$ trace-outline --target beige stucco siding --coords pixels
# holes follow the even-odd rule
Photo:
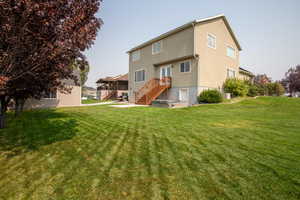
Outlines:
[[[71,93],[65,94],[58,91],[57,90],[57,95],[56,99],[50,99],[42,98],[41,100],[31,99],[27,100],[24,107],[25,107],[25,109],[47,108],[56,107],[63,107],[76,106],[80,106],[81,104],[81,87],[79,86],[69,86],[72,87]]]
[[[129,97],[134,98],[133,92],[137,90],[144,85],[147,81],[153,78],[159,77],[159,71],[158,67],[154,67],[154,63],[155,64],[168,61],[177,58],[193,55],[194,37],[194,31],[192,27],[174,34],[166,38],[162,39],[162,50],[160,53],[152,55],[152,44],[149,45],[140,49],[140,58],[138,61],[132,62],[131,55],[130,53],[129,60]],[[134,77],[135,79],[135,71],[143,69],[146,71],[146,80],[142,82],[135,82]],[[179,67],[175,66],[171,69],[175,72],[174,76],[179,69]],[[195,80],[190,78],[187,81],[190,83],[182,83],[185,84],[197,84],[191,82]],[[173,84],[180,84],[180,82],[175,83]],[[189,75],[185,75],[182,77],[186,77]]]
[[[171,73],[172,83],[172,87],[185,87],[196,86],[197,84],[197,60],[193,59],[189,59],[185,60],[184,60],[172,63],[171,66]],[[189,72],[180,72],[180,65],[182,62],[186,62],[189,61],[191,64],[191,71]],[[160,67],[155,67],[155,75],[156,77],[160,77],[160,68],[164,66],[158,66]]]
[[[253,78],[251,76],[243,73],[239,73],[239,74],[238,78],[242,80],[250,80]]]
[[[195,47],[196,54],[199,54],[198,86],[206,88],[222,88],[222,86],[227,77],[227,69],[230,68],[234,70],[237,77],[239,72],[239,51],[236,44],[222,19],[217,19],[217,20],[202,24],[196,25],[195,30]],[[216,49],[208,48],[207,42],[207,38],[208,34],[216,35]],[[228,57],[226,51],[228,45],[235,49],[236,57],[235,59]]]

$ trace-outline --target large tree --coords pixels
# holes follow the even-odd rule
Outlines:
[[[300,92],[300,65],[298,65],[294,68],[290,68],[287,73],[286,71],[285,78],[280,82],[285,86],[286,90],[292,94],[296,92]]]
[[[80,62],[79,60],[75,60],[73,64],[72,64],[74,69],[77,70],[81,71],[80,72],[79,77],[80,75],[80,85],[83,86],[84,86],[88,78],[88,74],[90,70],[90,66],[89,63],[85,62],[87,63],[78,63]]]
[[[0,0],[0,99],[1,105],[0,122],[0,126],[3,127],[3,122],[4,114],[7,109],[7,104],[12,98],[18,100],[18,99],[37,98],[41,98],[44,92],[49,90],[56,89],[65,92],[69,92],[68,88],[64,85],[64,79],[72,79],[78,84],[77,77],[73,75],[72,61],[79,60],[82,69],[86,63],[85,58],[82,53],[93,44],[102,21],[95,16],[100,6],[101,0]]]

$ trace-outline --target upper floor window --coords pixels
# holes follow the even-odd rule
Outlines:
[[[227,69],[227,78],[235,78],[236,76],[235,71],[231,69]]]
[[[162,50],[162,41],[159,41],[152,44],[152,54],[157,54],[161,52]]]
[[[208,47],[215,49],[216,49],[216,36],[212,35],[213,34],[208,34],[207,37],[207,43]]]
[[[230,58],[235,58],[236,56],[235,49],[229,46],[227,46],[227,56],[232,57]]]
[[[138,70],[140,71],[136,71],[135,74],[135,82],[138,82],[145,81],[145,70]]]
[[[191,62],[189,61],[185,61],[187,62],[182,62],[180,65],[180,72],[190,72],[191,70]]]
[[[132,62],[138,61],[140,58],[140,50],[139,50],[132,52]]]

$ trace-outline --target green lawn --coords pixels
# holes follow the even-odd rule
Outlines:
[[[108,102],[106,100],[102,100],[92,99],[88,99],[86,100],[82,100],[82,104],[92,104],[97,103]]]
[[[181,109],[171,109],[143,107],[121,109],[104,106],[84,107],[26,112],[18,119],[10,118],[7,129],[0,131],[0,199],[48,199],[58,200],[101,199],[105,200],[176,199],[180,200],[191,199],[256,199],[300,200],[300,99],[276,98],[267,98],[252,99],[233,104],[205,105]]]

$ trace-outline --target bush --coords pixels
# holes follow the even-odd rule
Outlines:
[[[267,83],[266,86],[267,90],[266,94],[269,96],[275,96],[275,87],[274,83]]]
[[[260,92],[258,86],[257,86],[253,84],[251,84],[250,86],[249,84],[249,88],[248,91],[247,96],[252,97],[258,96]]]
[[[232,93],[230,94],[234,97],[243,96],[247,95],[248,91],[248,86],[245,82],[245,81],[237,79],[227,79],[224,84],[223,87],[225,92],[228,93]]]
[[[268,83],[267,86],[267,94],[270,96],[281,96],[285,93],[285,89],[284,88],[280,83],[276,82],[274,83]]]
[[[223,98],[221,93],[217,90],[206,90],[202,92],[198,97],[198,102],[201,103],[219,103],[223,101]]]
[[[281,96],[284,95],[285,91],[285,89],[282,84],[281,84],[277,82],[276,81],[275,91],[277,96]]]
[[[258,89],[258,94],[262,96],[267,95],[267,89],[266,85],[260,84],[256,84],[256,85]]]

